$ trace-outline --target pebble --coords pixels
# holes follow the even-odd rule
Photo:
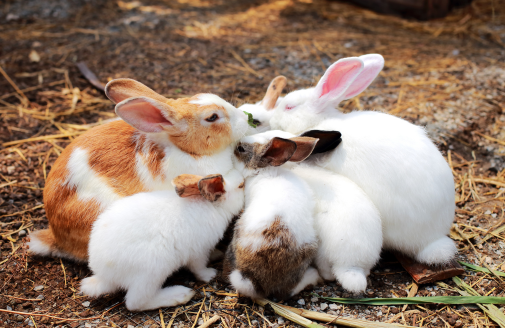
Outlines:
[[[22,237],[25,236],[27,232],[25,230],[21,230],[22,231],[19,231],[18,235],[20,236],[18,237]]]
[[[321,303],[320,306],[321,310],[324,310],[328,308],[328,304],[324,303]]]
[[[134,328],[134,326],[130,324],[126,327],[129,328]]]
[[[42,300],[46,298],[42,295],[40,295],[35,298],[37,299],[39,299]]]
[[[21,315],[19,315],[16,317],[17,321],[21,321],[20,322],[24,320],[24,317]]]
[[[278,317],[277,322],[277,323],[281,325],[285,323],[285,321],[282,317]]]
[[[8,311],[12,311],[12,307],[8,305],[7,304],[6,308]]]
[[[90,305],[90,302],[88,301],[86,301],[82,303],[82,306],[87,307],[91,306]]]
[[[91,328],[92,326],[93,325],[89,323],[85,323],[84,327],[87,328]]]
[[[40,286],[37,286],[32,290],[36,291],[40,291],[44,289],[44,286],[42,285],[38,285]]]
[[[485,258],[485,262],[488,264],[492,264],[493,262],[492,258],[490,258],[489,256]]]
[[[340,307],[336,304],[330,304],[329,307],[331,310],[338,310]]]
[[[304,299],[300,299],[296,302],[300,305],[305,305],[305,300]]]
[[[382,311],[378,311],[377,314],[377,316],[382,316],[383,315]]]
[[[319,300],[320,299],[316,297],[312,297],[314,298],[311,298],[311,302],[318,302]]]
[[[8,166],[7,169],[7,173],[10,175],[14,173],[15,171],[15,167],[13,166]]]
[[[252,324],[254,325],[258,324],[258,321],[256,320],[252,320],[251,323]]]

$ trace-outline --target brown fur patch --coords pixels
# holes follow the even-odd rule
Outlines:
[[[198,175],[182,174],[173,179],[172,183],[175,187],[176,193],[181,197],[187,197],[196,195],[200,196],[200,191],[198,187],[198,183],[203,177]]]
[[[108,98],[116,104],[128,98],[133,97],[138,97],[143,96],[152,98],[161,102],[166,102],[168,99],[157,93],[148,87],[141,83],[132,79],[124,78],[116,79],[111,81],[106,85],[105,92]]]
[[[233,239],[227,251],[224,266],[227,275],[237,268],[244,277],[248,278],[253,284],[257,293],[265,297],[273,295],[281,299],[287,298],[302,278],[306,270],[312,261],[317,251],[317,242],[297,246],[293,239],[292,235],[289,231],[283,224],[281,219],[277,217],[270,227],[261,232],[265,243],[258,249],[253,252],[250,248],[241,246],[240,241],[242,234],[236,226]]]

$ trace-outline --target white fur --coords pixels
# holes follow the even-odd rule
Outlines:
[[[230,273],[229,277],[230,281],[235,289],[243,295],[253,298],[260,298],[260,297],[256,292],[252,283],[249,279],[243,277],[240,271],[236,270],[234,270]]]
[[[312,267],[309,267],[306,271],[302,279],[293,290],[291,293],[291,297],[292,296],[296,295],[308,286],[311,285],[316,285],[320,280],[321,279],[316,269]]]
[[[322,277],[326,280],[338,279],[344,289],[354,292],[363,292],[366,288],[367,282],[366,277],[379,259],[382,246],[382,226],[379,212],[365,193],[357,185],[347,178],[324,169],[306,164],[293,166],[292,171],[301,178],[306,181],[314,192],[316,199],[316,207],[315,226],[319,241],[318,254],[316,260],[316,265]]]
[[[246,178],[245,189],[245,210],[237,222],[235,231],[240,247],[249,250],[253,253],[263,246],[270,243],[264,241],[263,231],[271,226],[278,218],[289,232],[293,240],[298,247],[317,241],[314,225],[314,213],[315,201],[311,190],[307,184],[293,173],[287,169],[279,167],[270,167],[254,169],[247,169],[244,163],[237,161],[236,168],[240,170]],[[245,284],[241,274],[229,278],[231,283],[240,293],[253,297],[257,296],[252,286]],[[265,144],[272,138],[278,136],[275,132],[266,132],[242,138],[241,142]],[[283,131],[276,133],[280,135],[285,135]]]
[[[233,170],[224,177],[226,193],[217,201],[212,203],[200,197],[179,198],[173,190],[142,193],[124,198],[116,202],[99,216],[92,229],[89,247],[89,266],[95,275],[83,280],[81,289],[85,294],[94,297],[120,289],[126,289],[126,307],[131,310],[142,310],[173,306],[187,302],[193,294],[190,288],[177,287],[160,288],[166,278],[181,267],[187,266],[199,280],[210,281],[215,275],[217,271],[206,267],[211,252],[224,233],[233,216],[239,212],[243,205],[244,197],[243,190],[237,187],[244,181],[240,172]]]
[[[71,189],[75,187],[77,192],[78,199],[86,201],[93,199],[99,203],[103,207],[104,207],[121,198],[107,183],[106,180],[101,177],[90,167],[88,151],[81,148],[76,148],[72,153],[67,164],[68,174],[65,183]]]
[[[442,238],[448,235],[454,217],[455,207],[454,180],[450,168],[437,148],[422,128],[394,116],[374,111],[360,111],[344,114],[335,109],[345,94],[320,97],[321,86],[326,80],[322,78],[317,87],[293,92],[287,95],[274,110],[274,114],[270,122],[272,128],[285,130],[295,134],[311,129],[336,130],[341,132],[343,142],[327,156],[319,156],[319,164],[336,173],[344,175],[361,187],[379,210],[383,223],[384,247],[398,250],[414,257],[419,261],[435,264],[447,262],[456,252],[455,246]],[[368,61],[372,59],[377,62],[384,61],[380,55],[369,55],[355,60],[364,63],[363,73],[367,70]],[[348,89],[352,89],[363,83],[359,75]],[[293,108],[286,112],[286,106]],[[426,248],[434,243],[436,247]]]
[[[36,232],[29,235],[30,238],[30,242],[28,243],[29,247],[29,252],[42,256],[51,256],[53,251],[52,250],[49,246],[45,244],[37,237]]]

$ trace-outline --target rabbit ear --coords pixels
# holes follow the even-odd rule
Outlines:
[[[155,92],[151,89],[143,84],[135,80],[126,78],[121,78],[119,79],[115,79],[109,82],[105,87],[105,93],[108,98],[112,101],[117,104],[129,98],[134,97],[139,97],[143,96],[148,97],[161,102],[166,102],[167,98]]]
[[[294,154],[297,148],[297,144],[293,141],[286,139],[275,137],[269,141],[269,143],[264,146],[261,153],[261,157],[262,163],[273,166],[279,166],[287,162]]]
[[[315,88],[315,92],[318,99],[322,98],[326,99],[330,98],[332,100],[339,99],[345,92],[364,67],[364,63],[360,58],[354,57],[341,59],[330,66],[320,80]]]
[[[222,175],[218,174],[213,175],[209,175],[199,180],[198,184],[198,188],[202,196],[208,200],[212,202],[216,201],[226,192],[224,186],[224,181]]]
[[[368,87],[381,71],[384,66],[384,58],[379,54],[368,54],[359,57],[364,63],[364,67],[360,74],[354,80],[350,86],[345,92],[341,99],[343,100],[351,98],[356,96],[362,92]]]
[[[182,198],[192,196],[200,196],[201,194],[198,185],[199,181],[204,177],[197,175],[183,174],[178,176],[172,180],[172,185],[174,185],[176,193]]]
[[[342,142],[341,133],[337,131],[312,130],[303,133],[300,137],[310,137],[317,138],[318,140],[312,154],[322,153],[325,152],[330,151],[334,149]]]
[[[316,146],[319,139],[311,137],[295,137],[288,139],[295,142],[297,146],[296,150],[292,157],[288,161],[295,162],[300,162],[304,160],[310,156],[313,152]]]
[[[116,114],[129,124],[140,131],[150,133],[175,130],[180,131],[183,129],[183,125],[176,118],[176,111],[169,105],[147,97],[131,97],[117,104],[115,108]]]
[[[274,108],[279,97],[287,83],[286,77],[282,76],[276,76],[271,82],[263,99],[260,104],[267,110],[271,110]]]

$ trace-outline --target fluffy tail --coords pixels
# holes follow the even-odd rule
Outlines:
[[[52,256],[58,253],[55,243],[55,239],[51,229],[42,229],[44,230],[35,231],[29,235],[30,242],[28,244],[29,252],[42,256]]]

